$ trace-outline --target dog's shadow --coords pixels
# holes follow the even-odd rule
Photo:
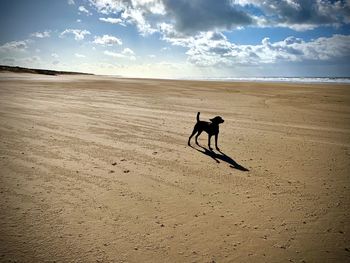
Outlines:
[[[216,161],[218,163],[220,163],[219,159],[220,160],[229,164],[231,168],[233,168],[242,171],[249,171],[249,169],[248,169],[243,166],[239,164],[229,156],[219,150],[219,153],[217,153],[204,147],[200,145],[198,145],[201,149],[196,148],[192,146],[189,147],[191,147],[199,152],[200,152],[210,157]]]

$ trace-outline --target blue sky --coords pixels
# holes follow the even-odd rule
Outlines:
[[[1,0],[0,5],[0,64],[61,70],[91,72],[96,74],[117,75],[132,77],[187,78],[253,77],[276,76],[308,76],[329,77],[350,76],[350,0],[340,0],[268,0],[264,1],[252,0],[49,0]]]

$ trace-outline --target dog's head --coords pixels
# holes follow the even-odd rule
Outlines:
[[[213,123],[219,124],[224,122],[224,120],[219,116],[217,116],[209,120],[212,122]]]

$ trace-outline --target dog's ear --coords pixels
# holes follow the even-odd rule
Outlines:
[[[215,121],[215,118],[209,119],[212,123],[213,122]]]

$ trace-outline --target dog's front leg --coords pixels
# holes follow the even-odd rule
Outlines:
[[[220,150],[217,144],[218,136],[218,134],[215,134],[215,146],[218,151],[220,151]]]
[[[209,150],[213,150],[212,149],[210,145],[211,141],[211,136],[213,136],[208,134],[208,144]]]

